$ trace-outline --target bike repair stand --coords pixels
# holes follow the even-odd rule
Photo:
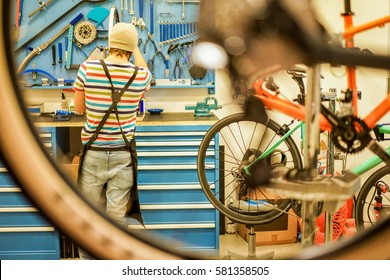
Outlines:
[[[305,98],[306,115],[305,117],[304,150],[304,167],[307,171],[308,178],[312,179],[316,177],[318,173],[317,169],[319,149],[319,137],[320,133],[319,120],[319,112],[321,96],[320,87],[320,65],[316,65],[309,70],[308,81],[308,93]],[[313,215],[315,207],[315,202],[312,200],[303,200],[302,216],[303,220],[302,227],[302,247],[308,247],[314,245],[315,223],[315,215]]]
[[[319,151],[319,140],[320,130],[319,121],[321,96],[320,89],[320,65],[314,65],[309,69],[308,82],[308,89],[305,102],[306,112],[304,142],[304,170],[290,170],[284,178],[277,176],[273,178],[271,176],[270,182],[267,186],[269,190],[286,197],[295,198],[303,200],[302,209],[303,228],[302,229],[302,243],[303,248],[311,247],[314,243],[315,225],[315,219],[314,210],[316,201],[324,201],[324,210],[332,213],[337,209],[359,189],[360,185],[360,178],[356,174],[346,171],[342,176],[320,176],[317,171],[317,159]]]
[[[274,251],[270,251],[258,253],[256,250],[256,233],[254,227],[254,225],[247,225],[248,230],[249,228],[248,241],[248,253],[246,257],[242,254],[229,250],[228,249],[226,257],[225,255],[223,259],[231,259],[232,257],[239,260],[247,259],[248,260],[268,260],[273,259],[274,253]]]
[[[326,170],[325,174],[329,174],[334,175],[335,166],[334,165],[335,158],[334,157],[334,145],[332,137],[330,132],[328,132],[327,145],[328,149],[326,153]],[[325,231],[325,238],[324,245],[331,245],[333,238],[333,228],[332,217],[333,213],[329,211],[324,211],[325,219],[325,223],[324,227]],[[322,95],[322,101],[327,101],[329,109],[334,114],[336,110],[336,100],[337,96],[336,89],[330,89],[328,92]]]

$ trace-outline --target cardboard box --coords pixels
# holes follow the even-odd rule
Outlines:
[[[63,172],[69,177],[72,182],[76,184],[77,182],[78,176],[79,158],[80,160],[79,156],[74,156],[72,160],[68,163],[62,163],[60,166]]]
[[[273,245],[282,244],[295,243],[297,238],[297,218],[295,215],[289,215],[285,214],[280,217],[274,221],[267,224],[254,226],[256,235],[256,245]],[[238,232],[241,237],[248,241],[249,229],[244,224],[238,224]],[[290,214],[293,212],[290,209]]]

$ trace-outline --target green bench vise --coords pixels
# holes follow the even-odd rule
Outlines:
[[[211,116],[212,116],[211,110],[216,110],[222,108],[222,106],[217,104],[219,103],[215,97],[207,97],[203,102],[199,102],[198,101],[196,105],[187,105],[185,106],[185,110],[194,110],[194,116],[204,117]]]

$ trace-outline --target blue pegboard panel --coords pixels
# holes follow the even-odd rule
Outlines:
[[[30,60],[21,71],[24,71],[22,77],[26,85],[38,88],[51,88],[64,80],[65,86],[71,87],[71,83],[75,78],[78,67],[97,47],[108,47],[108,32],[109,18],[107,17],[99,23],[94,20],[90,20],[88,16],[93,9],[110,10],[114,6],[117,10],[121,22],[139,22],[142,13],[144,27],[137,25],[140,39],[140,48],[154,75],[155,79],[176,80],[191,80],[191,85],[213,87],[214,83],[214,72],[209,70],[203,78],[194,79],[190,74],[189,70],[192,65],[190,58],[193,46],[198,38],[197,25],[199,6],[199,1],[193,0],[182,1],[174,0],[91,0],[87,1],[71,0],[33,1],[19,0],[22,5],[18,39],[15,43],[14,48],[16,67],[20,66],[23,60],[30,54],[32,50],[44,45],[54,37],[58,37]],[[95,25],[96,37],[90,44],[79,44],[78,48],[73,35],[71,59],[72,69],[66,69],[65,56],[66,47],[69,42],[69,24],[77,18],[82,13],[82,18],[71,28],[75,28],[81,21],[86,27],[90,26],[85,21]],[[39,1],[48,4],[34,15],[30,16],[32,12],[39,8]],[[184,85],[168,82],[160,87],[180,87]],[[48,85],[42,87],[42,78],[48,78]],[[35,78],[32,73],[32,69],[39,69],[36,76]],[[53,61],[53,46],[55,46],[56,56]],[[132,5],[135,14],[130,14]],[[17,21],[15,12],[13,22]],[[60,52],[62,59],[60,64]]]

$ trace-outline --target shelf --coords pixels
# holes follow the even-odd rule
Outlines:
[[[71,89],[74,87],[72,86],[34,86],[32,87],[22,87],[23,89],[28,90],[54,90],[67,89]]]
[[[215,88],[215,85],[162,85],[158,86],[153,86],[150,88],[155,89],[174,89],[179,88],[177,89],[186,88],[190,89],[203,88]]]
[[[201,88],[214,89],[215,85],[162,85],[158,86],[152,86],[151,89],[203,89]],[[73,86],[35,86],[31,87],[22,87],[23,89],[30,90],[53,90],[68,89],[72,90]]]

